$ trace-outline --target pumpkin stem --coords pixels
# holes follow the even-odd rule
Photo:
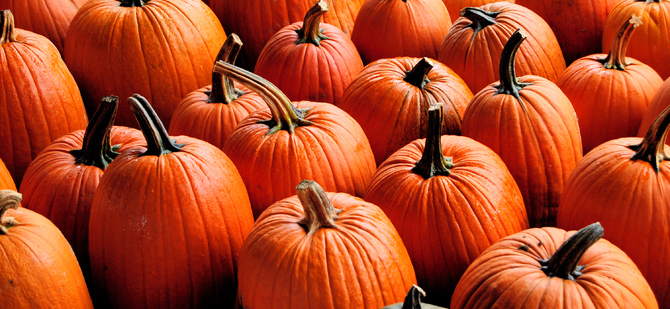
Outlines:
[[[119,147],[118,145],[114,146],[110,146],[110,133],[114,122],[118,107],[118,97],[114,96],[107,96],[102,99],[102,104],[99,105],[87,127],[84,137],[81,149],[70,150],[70,152],[75,158],[75,163],[90,166],[95,166],[105,171],[107,166],[119,153],[115,152]]]
[[[454,167],[451,157],[446,157],[443,155],[441,143],[443,115],[443,104],[439,103],[431,106],[428,111],[428,128],[427,137],[425,141],[425,148],[421,158],[411,171],[422,176],[426,179],[439,175],[447,176],[451,173],[450,169]]]
[[[320,0],[313,6],[308,10],[304,18],[303,28],[296,30],[299,38],[296,44],[306,43],[310,43],[320,47],[320,41],[326,39],[330,39],[330,38],[322,34],[323,29],[319,28],[321,16],[328,11],[328,3],[324,0]]]
[[[498,90],[497,94],[507,94],[512,95],[520,101],[519,91],[524,87],[531,84],[525,83],[520,83],[516,77],[515,68],[515,62],[516,54],[521,44],[527,37],[520,29],[517,29],[508,40],[503,49],[500,60],[499,72],[500,78],[500,83],[495,86]]]
[[[175,143],[175,141],[171,140],[165,128],[149,102],[145,98],[138,94],[136,94],[128,98],[128,101],[135,116],[139,124],[147,143],[147,151],[140,156],[148,156],[146,155],[159,156],[180,151],[184,145]]]
[[[150,1],[151,0],[118,0],[121,2],[121,6],[126,7],[141,7],[145,5],[146,3]]]
[[[336,226],[334,222],[341,211],[333,206],[322,187],[314,181],[310,180],[304,180],[296,187],[297,191],[297,195],[303,207],[305,215],[298,223],[306,228],[308,235],[315,233],[319,229],[325,227],[331,228]]]
[[[631,160],[642,160],[650,163],[656,172],[658,173],[660,169],[660,163],[666,160],[670,160],[670,156],[665,151],[665,143],[670,127],[670,106],[668,106],[656,119],[647,132],[641,143],[637,145],[630,145],[629,148],[637,152],[631,157]]]
[[[464,17],[473,22],[465,27],[473,28],[474,32],[472,36],[476,36],[481,30],[488,26],[496,24],[495,18],[502,12],[491,12],[475,7],[465,7],[459,12],[460,16]]]
[[[12,190],[0,190],[0,235],[6,235],[8,232],[8,228],[15,226],[20,223],[12,217],[5,217],[6,211],[10,209],[18,209],[20,203],[22,198],[22,194]]]
[[[423,89],[427,83],[431,82],[427,77],[427,76],[434,66],[434,62],[424,56],[411,70],[412,71],[406,72],[407,74],[403,80],[421,89]]]
[[[218,103],[229,104],[240,96],[244,94],[241,90],[235,88],[233,81],[228,77],[214,71],[212,73],[212,89],[206,103]],[[237,57],[243,44],[239,36],[234,33],[231,33],[226,40],[220,50],[216,58],[216,61],[222,61],[227,63],[234,64]]]
[[[421,298],[425,297],[425,293],[421,288],[416,285],[413,285],[409,291],[405,298],[402,306],[401,309],[421,309]]]
[[[273,119],[265,122],[271,128],[267,134],[272,134],[280,130],[286,130],[293,133],[297,127],[311,124],[312,123],[304,119],[304,115],[307,109],[298,109],[292,104],[291,100],[274,85],[265,79],[255,74],[243,69],[221,61],[217,61],[214,67],[214,71],[226,75],[244,85],[259,94],[267,104],[271,111]]]
[[[641,18],[633,14],[632,17],[622,24],[619,28],[612,42],[611,48],[607,57],[600,61],[603,62],[606,69],[611,69],[624,70],[626,65],[625,60],[625,56],[628,44],[634,30],[642,24]]]
[[[16,42],[16,35],[14,31],[15,25],[14,19],[13,15],[10,10],[2,10],[2,14],[0,16],[0,27],[2,32],[0,35],[0,44],[4,44],[14,42]]]
[[[574,234],[559,247],[549,259],[540,261],[542,265],[541,269],[550,277],[558,277],[567,280],[573,280],[582,275],[581,271],[584,267],[578,266],[578,262],[586,251],[604,235],[604,228],[597,222],[583,228]]]

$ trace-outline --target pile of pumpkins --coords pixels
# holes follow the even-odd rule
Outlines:
[[[0,0],[0,142],[0,284],[0,307],[11,308],[491,308],[670,308],[670,162],[665,147],[670,121],[670,2],[654,0],[512,0],[503,2],[466,0]]]

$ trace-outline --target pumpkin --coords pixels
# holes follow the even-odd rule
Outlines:
[[[555,226],[557,209],[565,181],[582,156],[582,148],[579,127],[574,110],[569,100],[555,84],[548,80],[538,76],[528,75],[517,78],[515,70],[515,58],[521,44],[527,36],[518,29],[508,40],[502,53],[500,64],[500,82],[490,85],[476,94],[464,113],[462,131],[463,135],[474,139],[489,147],[498,154],[509,169],[520,189],[523,196],[531,227],[548,226]]]
[[[255,218],[276,201],[294,195],[294,190],[291,185],[310,178],[322,184],[325,189],[334,192],[341,192],[362,197],[376,169],[374,157],[365,133],[352,117],[332,104],[307,101],[292,102],[276,87],[261,77],[238,67],[222,62],[216,62],[215,71],[226,75],[255,91],[264,99],[268,107],[251,114],[240,123],[231,134],[223,149],[238,168],[248,191]]]
[[[118,104],[118,97],[104,97],[86,130],[78,130],[61,137],[43,150],[31,163],[26,171],[20,191],[24,196],[22,205],[46,217],[54,223],[62,232],[74,251],[87,281],[90,281],[90,271],[88,241],[89,216],[94,193],[107,165],[121,152],[126,150],[134,143],[144,143],[144,138],[139,130],[122,127],[112,127]]]
[[[366,192],[365,200],[379,206],[387,215],[396,228],[406,246],[416,272],[418,283],[428,291],[428,302],[442,306],[448,306],[453,289],[468,266],[479,254],[499,239],[528,228],[528,221],[521,193],[513,178],[500,158],[487,147],[469,138],[451,135],[442,135],[442,103],[429,109],[428,131],[427,138],[414,141],[394,153],[380,166]]]
[[[613,1],[615,5],[611,10],[604,25],[604,31],[602,35],[602,49],[604,53],[609,51],[616,34],[618,26],[626,20],[633,14],[641,16],[642,26],[636,30],[636,35],[631,39],[627,54],[632,57],[650,66],[664,79],[670,78],[670,66],[665,59],[670,58],[670,2],[657,0],[623,0],[621,1]]]
[[[449,12],[451,19],[452,23],[454,23],[456,19],[460,18],[460,13],[461,9],[468,7],[479,7],[489,3],[499,2],[495,0],[443,0],[443,1]],[[515,3],[515,0],[501,0],[506,2]]]
[[[640,18],[634,16],[625,21],[621,26],[612,47],[608,54],[595,54],[578,59],[569,66],[556,84],[570,100],[575,110],[579,123],[584,153],[609,140],[636,135],[648,105],[663,81],[659,75],[650,67],[634,58],[626,57],[626,48],[634,30],[641,24]]]
[[[509,236],[493,245],[478,257],[467,270],[456,288],[450,309],[469,308],[492,308],[501,307],[513,309],[520,308],[629,308],[650,309],[658,307],[650,288],[635,265],[622,250],[606,240],[601,238],[603,234],[603,227],[597,222],[576,232],[570,232],[552,227],[534,228]]]
[[[500,64],[500,55],[506,41],[515,30],[521,29],[528,35],[528,42],[520,49],[517,63],[520,75],[535,75],[543,77],[555,83],[566,68],[565,61],[556,37],[549,26],[539,16],[528,9],[516,4],[504,2],[496,2],[478,8],[468,7],[461,10],[461,17],[454,24],[444,38],[437,59],[455,71],[466,83],[475,94],[485,87],[501,78],[496,70]]]
[[[154,307],[196,308],[217,306],[230,308],[234,305],[237,285],[236,271],[239,251],[253,223],[253,219],[247,192],[236,168],[221,150],[203,141],[185,136],[170,137],[148,102],[142,96],[136,95],[128,99],[146,138],[146,145],[137,145],[119,154],[107,167],[94,194],[89,223],[89,246],[93,283],[101,302],[115,308]]]
[[[421,298],[425,297],[425,292],[421,288],[414,284],[410,289],[405,298],[404,302],[391,305],[381,308],[384,309],[444,309],[446,308],[423,303],[421,302]]]
[[[89,0],[75,15],[68,31],[65,47],[64,59],[80,87],[89,115],[96,109],[102,97],[111,94],[124,98],[137,93],[144,94],[151,101],[156,102],[156,111],[167,128],[175,108],[187,94],[210,83],[213,62],[226,36],[214,13],[200,0]],[[116,125],[138,127],[129,109],[119,109]]]
[[[0,114],[0,138],[7,143],[0,150],[0,158],[6,165],[16,184],[20,186],[25,171],[32,160],[54,140],[72,131],[85,128],[88,121],[78,87],[55,46],[46,38],[31,32],[14,28],[14,19],[10,10],[1,11],[0,22],[0,81],[3,86],[0,92],[0,107],[4,112]]]
[[[670,78],[667,78],[658,88],[656,92],[649,103],[648,107],[645,112],[643,116],[636,136],[640,137],[644,137],[651,126],[658,116],[662,113],[664,109],[670,106]],[[665,143],[670,143],[668,139]]]
[[[347,87],[363,68],[363,64],[356,48],[348,36],[337,27],[324,23],[320,23],[321,16],[328,12],[328,3],[324,0],[320,0],[306,13],[304,22],[297,22],[283,28],[270,39],[261,52],[255,68],[255,73],[263,77],[278,87],[290,99],[294,101],[305,100],[320,102],[337,103]]]
[[[3,287],[0,291],[0,296],[3,308],[94,308],[77,260],[67,241],[56,227],[46,218],[28,209],[20,207],[21,195],[13,190],[0,190],[0,249],[3,253],[0,263],[0,281]]]
[[[426,136],[429,104],[440,102],[444,103],[444,113],[443,132],[447,134],[460,135],[462,115],[468,103],[472,98],[472,94],[463,80],[448,67],[432,59],[401,57],[392,59],[381,59],[368,65],[358,76],[346,90],[338,106],[351,115],[361,126],[368,137],[378,166],[395,151],[412,141]]]
[[[670,251],[670,202],[667,197],[670,193],[670,158],[665,149],[665,142],[670,126],[670,108],[666,108],[651,126],[644,138],[630,137],[613,140],[596,147],[581,160],[565,183],[565,188],[558,210],[558,227],[570,229],[587,221],[598,220],[608,232],[607,239],[626,253],[638,267],[652,288],[661,308],[670,308],[670,259],[666,259],[666,253]]]
[[[404,300],[405,293],[416,281],[414,271],[405,247],[393,226],[382,210],[372,204],[344,193],[327,193],[314,181],[304,180],[297,187],[297,195],[278,201],[268,208],[258,219],[244,244],[240,253],[239,278],[239,298],[240,308],[307,308],[340,309],[378,308]]]
[[[230,78],[216,72],[212,72],[212,84],[194,91],[187,95],[177,107],[172,116],[169,132],[170,135],[185,135],[193,137],[209,142],[218,148],[222,148],[231,133],[240,121],[253,112],[266,106],[261,97],[248,88],[238,83],[234,83]],[[217,56],[217,61],[224,61],[228,63],[234,63],[243,44],[239,37],[233,33],[227,39]]]
[[[16,191],[17,189],[12,177],[11,176],[4,163],[1,159],[0,162],[0,189],[7,189]]]
[[[369,0],[364,2],[356,19],[351,37],[363,60],[367,64],[383,58],[406,57],[423,57],[436,58],[442,41],[452,24],[447,10],[442,0]]]

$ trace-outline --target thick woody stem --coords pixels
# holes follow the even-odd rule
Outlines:
[[[150,155],[159,156],[175,152],[181,151],[182,144],[176,144],[175,141],[171,140],[165,128],[150,104],[145,98],[138,94],[136,94],[128,98],[128,101],[144,136],[147,142],[147,151],[141,155],[144,156]]]
[[[581,271],[582,267],[577,266],[579,261],[586,251],[602,237],[604,233],[602,226],[597,222],[581,229],[564,242],[548,260],[541,261],[542,269],[548,276],[561,278],[566,280],[570,280],[574,281],[577,277],[581,275]]]
[[[209,103],[218,103],[229,104],[243,94],[240,90],[236,89],[232,80],[228,77],[214,71],[212,73],[212,89],[207,101]],[[243,44],[239,36],[232,32],[224,43],[217,56],[216,61],[222,61],[227,63],[234,64],[237,57]]]
[[[328,3],[324,0],[320,0],[313,6],[309,9],[304,18],[303,28],[295,31],[298,33],[299,38],[296,44],[306,43],[310,43],[320,47],[320,41],[325,39],[329,39],[328,37],[322,34],[322,29],[320,29],[320,20],[323,15],[328,11]]]
[[[625,56],[628,44],[635,29],[642,24],[641,18],[633,14],[632,17],[622,24],[619,28],[612,43],[608,56],[602,60],[605,68],[610,69],[624,70],[626,65],[625,60]]]
[[[428,130],[424,151],[421,158],[411,171],[422,176],[426,179],[439,175],[448,176],[451,172],[450,170],[454,167],[451,157],[446,157],[443,155],[441,142],[443,114],[443,104],[439,103],[430,107],[428,113],[429,117],[428,124]]]
[[[75,163],[84,165],[95,166],[103,170],[106,169],[107,165],[119,154],[115,150],[119,148],[110,145],[110,135],[118,107],[118,97],[114,96],[108,96],[103,98],[95,113],[89,123],[85,133],[81,149],[72,150],[70,153],[75,157]]]
[[[121,2],[121,6],[126,7],[141,7],[145,5],[146,3],[150,1],[151,0],[118,0]]]
[[[306,228],[308,235],[314,233],[321,228],[330,228],[335,227],[335,221],[341,210],[334,208],[322,187],[314,181],[310,180],[304,180],[296,187],[297,191],[297,195],[304,209],[305,217],[298,222]]]
[[[460,16],[464,17],[468,19],[473,22],[466,27],[474,29],[473,37],[477,35],[477,33],[486,27],[492,25],[496,23],[495,18],[502,12],[492,12],[486,11],[482,9],[474,7],[465,7],[460,12]]]
[[[424,57],[413,67],[411,71],[407,72],[407,76],[403,80],[421,89],[423,89],[430,81],[427,77],[429,73],[432,69],[434,67],[434,63],[428,58]]]
[[[498,94],[507,94],[512,95],[520,101],[519,91],[529,84],[520,83],[516,77],[515,66],[515,61],[517,52],[521,44],[527,37],[520,29],[517,29],[508,40],[503,49],[500,60],[499,72],[500,78],[500,84],[495,86],[498,90]]]
[[[421,309],[421,298],[425,297],[426,296],[424,291],[419,287],[417,285],[413,285],[407,295],[401,308],[402,309]]]
[[[642,160],[647,162],[652,165],[657,174],[660,170],[661,161],[670,160],[670,156],[665,151],[665,143],[670,127],[670,106],[668,106],[656,119],[647,132],[641,143],[637,145],[632,145],[628,147],[636,152],[630,160]]]
[[[0,44],[4,44],[14,42],[16,42],[16,38],[14,30],[15,26],[14,19],[13,15],[10,10],[2,10],[0,16],[0,28],[2,32],[0,34]]]
[[[10,209],[18,209],[20,203],[22,198],[21,194],[15,191],[11,190],[0,190],[0,235],[6,235],[8,232],[8,228],[15,226],[19,224],[13,217],[7,217],[6,212]]]

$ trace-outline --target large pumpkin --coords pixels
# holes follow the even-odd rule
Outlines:
[[[574,167],[582,156],[582,147],[578,122],[573,108],[569,100],[555,84],[548,80],[538,76],[528,75],[517,78],[515,71],[515,56],[526,36],[518,30],[508,40],[502,53],[500,64],[500,82],[492,84],[478,92],[468,106],[463,117],[462,134],[478,141],[489,147],[499,155],[505,163],[519,186],[524,199],[531,227],[555,226],[557,209],[565,181]]]
[[[87,118],[78,87],[55,46],[46,38],[28,31],[14,28],[14,18],[9,10],[1,11],[0,22],[0,82],[2,86],[0,93],[0,129],[0,139],[6,142],[5,146],[0,148],[0,158],[6,165],[16,184],[20,186],[25,170],[33,159],[54,140],[70,132],[86,128]]]
[[[185,136],[170,137],[145,99],[138,95],[129,99],[147,143],[133,147],[118,155],[107,168],[95,192],[89,221],[89,249],[94,287],[102,302],[114,308],[172,307],[177,308],[223,307],[230,308],[234,305],[237,283],[236,271],[239,251],[253,223],[253,218],[246,189],[234,165],[221,150],[203,141]]]
[[[256,222],[240,253],[239,278],[239,307],[261,309],[268,308],[375,309],[402,301],[406,292],[416,281],[411,262],[402,241],[390,221],[379,207],[345,193],[326,193],[316,182],[304,180],[297,187],[297,195],[276,202],[266,210]]]
[[[213,12],[201,0],[89,0],[75,15],[68,31],[65,47],[64,59],[80,87],[88,111],[91,115],[103,97],[112,94],[124,98],[140,92],[156,105],[156,112],[168,128],[173,111],[187,94],[210,83],[212,66],[220,47],[227,37]],[[137,123],[128,109],[120,109],[116,121],[117,125],[137,127]]]

